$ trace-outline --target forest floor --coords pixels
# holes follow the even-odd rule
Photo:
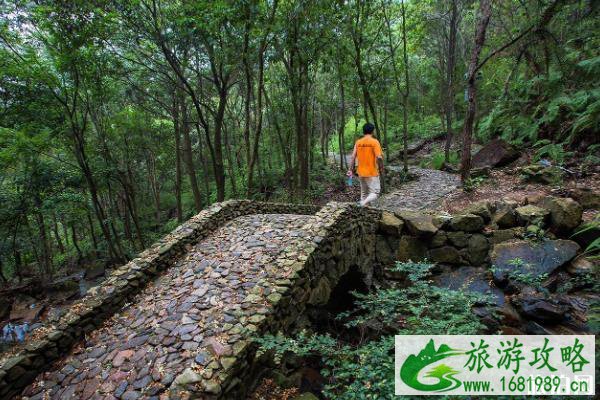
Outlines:
[[[574,191],[584,188],[600,194],[600,174],[594,173],[582,178],[576,178],[566,179],[561,186],[553,186],[536,183],[530,183],[524,184],[520,179],[516,168],[509,167],[491,171],[487,179],[472,191],[456,190],[448,195],[441,203],[440,208],[450,213],[455,213],[475,202],[483,200],[513,200],[520,203],[527,198],[532,199],[548,195],[562,197],[571,197]],[[592,210],[584,213],[584,220],[590,220],[596,212]]]

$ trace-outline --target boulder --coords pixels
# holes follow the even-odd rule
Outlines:
[[[573,275],[587,275],[593,273],[595,268],[593,263],[589,260],[582,256],[580,256],[571,261],[571,262],[566,268],[567,272]]]
[[[94,265],[86,269],[85,274],[85,278],[89,280],[92,280],[97,278],[102,277],[105,275],[105,270],[104,266],[100,265]]]
[[[484,235],[480,234],[472,234],[468,242],[468,245],[466,251],[466,257],[471,265],[478,266],[484,263],[488,255],[489,247],[489,243],[487,239]]]
[[[392,264],[395,260],[395,252],[394,252],[386,239],[386,237],[382,235],[377,235],[376,240],[376,245],[375,250],[376,258],[379,263],[383,265]]]
[[[532,205],[528,205],[516,208],[516,212],[521,221],[530,224],[543,224],[546,220],[550,213],[547,209]]]
[[[429,246],[433,248],[442,246],[446,243],[448,239],[448,235],[446,232],[442,231],[438,231],[431,239],[429,242]]]
[[[513,271],[529,275],[534,278],[538,277],[543,274],[549,274],[573,259],[579,250],[579,245],[573,241],[567,240],[549,240],[539,243],[534,243],[527,241],[518,241],[501,243],[494,246],[491,256],[491,261],[494,268],[493,276],[495,281],[504,284],[507,282],[509,273]]]
[[[18,296],[15,300],[12,307],[9,317],[10,321],[18,321],[31,323],[37,320],[43,311],[45,307],[45,305],[34,299],[28,296]]]
[[[537,192],[526,195],[525,200],[526,200],[526,204],[531,204],[536,205],[546,197],[546,194],[542,192]]]
[[[511,145],[507,142],[501,139],[495,139],[487,144],[473,156],[472,163],[472,168],[495,167],[501,167],[515,160],[519,157],[518,151]]]
[[[400,238],[398,253],[398,261],[403,262],[411,260],[414,261],[422,261],[426,256],[427,252],[427,248],[423,241],[415,237],[405,235]]]
[[[503,324],[514,327],[518,327],[522,324],[523,320],[517,310],[508,302],[506,302],[503,307],[498,310],[499,313],[502,319]]]
[[[457,232],[450,232],[447,234],[449,242],[453,245],[460,248],[466,247],[468,245],[469,235],[461,231]]]
[[[570,231],[578,226],[581,222],[583,209],[577,202],[570,198],[563,198],[547,197],[540,202],[540,206],[548,210],[550,214],[551,225],[559,231],[566,232]]]
[[[402,231],[403,225],[404,227],[404,222],[392,213],[387,211],[383,211],[381,218],[379,222],[379,231],[383,233],[399,237]]]
[[[402,212],[400,215],[404,221],[410,233],[416,236],[421,237],[430,237],[434,235],[438,231],[439,227],[434,223],[434,219],[431,215],[422,213],[414,212]]]
[[[526,291],[517,296],[512,299],[513,303],[521,313],[529,319],[543,323],[550,324],[555,324],[563,322],[578,330],[585,329],[586,321],[585,313],[587,308],[584,302],[579,298],[575,296],[560,294],[553,294],[549,295],[533,291]]]
[[[465,214],[461,215],[456,215],[452,217],[451,224],[451,228],[455,231],[476,232],[482,230],[484,226],[484,221],[482,217],[474,214]]]
[[[499,243],[523,238],[525,231],[522,227],[515,227],[517,228],[504,229],[492,231],[490,241],[493,244],[497,244]]]
[[[556,323],[561,322],[564,318],[564,314],[569,310],[568,306],[557,301],[540,294],[533,295],[527,294],[515,298],[514,303],[518,308],[522,314],[529,318],[540,322],[551,323]]]
[[[561,182],[564,176],[564,171],[556,166],[546,166],[535,164],[524,167],[520,169],[520,173],[521,179],[525,182],[529,182],[545,184],[556,184]]]
[[[490,202],[486,200],[482,200],[471,204],[463,210],[463,213],[468,214],[472,214],[477,215],[483,218],[484,222],[490,222],[492,215],[492,206]]]
[[[173,382],[173,386],[184,386],[194,384],[202,381],[202,376],[190,368],[186,368],[181,374],[177,376]]]
[[[452,264],[461,264],[460,254],[457,249],[451,246],[446,246],[442,247],[436,248],[429,250],[427,258],[437,263]]]
[[[493,217],[493,221],[498,227],[503,229],[508,228],[512,228],[518,225],[519,220],[517,214],[513,208],[509,207],[504,207],[498,210],[497,210]]]
[[[308,304],[313,305],[322,305],[326,304],[329,300],[332,290],[329,281],[326,277],[322,277],[317,286],[313,289],[308,300]]]
[[[453,268],[447,267],[442,269],[441,273],[435,274],[432,278],[434,284],[440,287],[456,290],[460,290],[478,293],[486,295],[491,295],[496,306],[502,306],[505,304],[504,299],[504,293],[490,282],[485,268],[468,266],[462,266],[458,268],[454,267]]]
[[[571,195],[574,199],[578,201],[581,206],[585,209],[593,209],[600,210],[600,194],[589,188],[583,188],[577,188],[572,191]]]

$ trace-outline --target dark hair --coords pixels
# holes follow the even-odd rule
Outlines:
[[[368,122],[363,125],[363,134],[372,134],[375,128],[374,125]]]

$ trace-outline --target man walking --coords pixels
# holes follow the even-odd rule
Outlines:
[[[373,137],[374,129],[374,125],[370,123],[366,123],[363,127],[363,137],[356,141],[349,166],[348,176],[352,176],[355,160],[358,161],[357,173],[359,177],[361,193],[361,198],[360,205],[365,206],[376,199],[379,195],[381,190],[380,175],[383,171],[383,158],[381,146],[378,140]]]

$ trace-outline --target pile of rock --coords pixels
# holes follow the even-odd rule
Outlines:
[[[519,169],[519,173],[522,181],[553,185],[562,182],[565,175],[565,171],[559,167],[554,165],[550,165],[532,164],[533,165],[526,166]]]
[[[385,211],[382,215],[377,243],[377,257],[379,262],[385,265],[392,264],[396,261],[417,261],[426,259],[438,263],[457,265],[471,265],[478,266],[484,264],[487,260],[490,241],[483,231],[485,224],[485,218],[472,213],[452,216],[448,215],[434,215],[423,212],[406,211],[396,214]]]
[[[491,318],[489,313],[485,315],[493,332],[502,327],[506,333],[524,333],[580,332],[586,330],[586,298],[599,296],[593,290],[582,294],[581,290],[591,287],[598,277],[597,266],[581,255],[581,249],[600,236],[600,229],[595,225],[582,222],[583,207],[572,198],[544,197],[535,196],[518,201],[508,200],[493,202],[486,201],[475,203],[457,215],[432,214],[415,212],[392,213],[384,212],[379,224],[376,257],[383,265],[392,265],[397,261],[429,261],[440,265],[440,274],[433,279],[443,286],[494,294],[501,320]],[[386,277],[392,279],[402,279],[387,268]],[[577,233],[587,226],[585,232]]]

